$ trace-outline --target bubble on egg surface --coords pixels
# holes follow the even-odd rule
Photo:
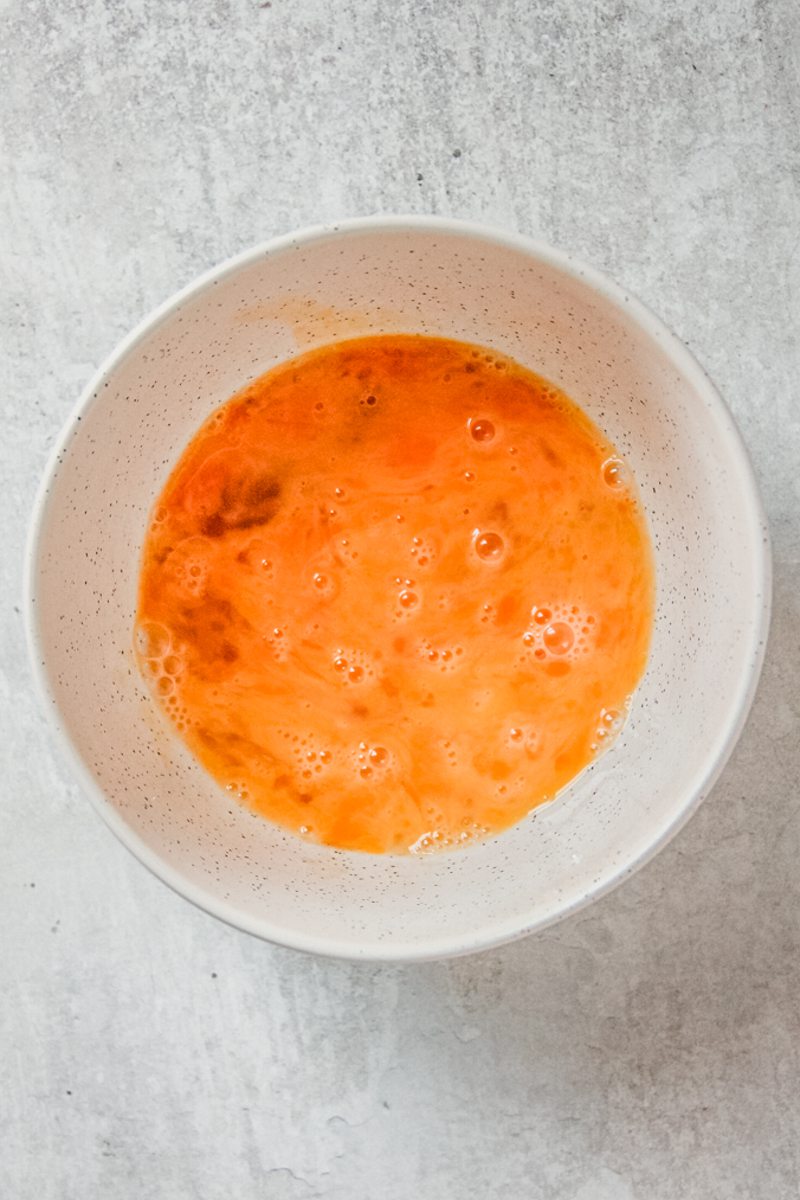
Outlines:
[[[391,604],[391,613],[395,622],[404,622],[415,617],[423,607],[423,593],[414,579],[397,576],[393,582],[394,593]]]
[[[335,551],[336,555],[343,564],[350,566],[355,565],[359,559],[359,551],[358,547],[354,542],[351,536],[340,537],[335,545]]]
[[[503,558],[505,551],[505,544],[501,535],[495,531],[477,529],[473,531],[472,540],[473,549],[478,558],[484,562],[497,563]]]
[[[589,652],[592,646],[596,622],[592,615],[584,612],[578,605],[567,603],[549,603],[532,606],[529,625],[522,633],[521,640],[524,652],[539,662],[548,660],[568,662],[576,660]]]
[[[416,855],[425,855],[438,853],[457,847],[462,847],[471,843],[483,840],[490,831],[486,826],[474,821],[462,822],[461,828],[456,831],[439,828],[432,828],[423,833],[409,848],[409,853]]]
[[[361,649],[351,647],[349,648],[338,648],[331,657],[331,663],[334,677],[342,686],[357,686],[369,683],[376,677],[376,666],[373,657]]]
[[[331,600],[338,594],[339,590],[338,580],[334,573],[327,569],[322,568],[314,570],[311,576],[311,589],[313,594],[317,597],[323,600]]]
[[[490,602],[484,602],[480,607],[478,617],[479,623],[483,625],[494,625],[496,622],[496,607]]]
[[[351,768],[357,779],[366,782],[380,783],[384,779],[396,772],[397,764],[394,754],[381,742],[372,742],[361,739],[350,755]]]
[[[288,661],[290,657],[292,647],[290,639],[284,627],[275,627],[268,631],[264,638],[265,643],[269,648],[275,662],[284,663]]]
[[[621,706],[615,707],[605,707],[601,710],[595,734],[595,740],[591,747],[594,754],[601,754],[610,748],[621,734],[627,720],[629,710],[629,706],[627,702]]]
[[[567,654],[572,648],[575,642],[575,636],[572,626],[566,622],[556,621],[546,626],[542,635],[543,646],[550,654],[560,656]]]
[[[437,560],[437,546],[431,537],[419,534],[412,538],[409,554],[414,563],[414,567],[422,569],[429,567]]]
[[[490,419],[483,417],[473,417],[468,420],[467,425],[468,431],[472,441],[481,445],[488,445],[495,439],[496,433],[495,425]]]
[[[442,757],[446,766],[452,769],[456,769],[460,767],[463,756],[461,748],[455,741],[450,738],[446,738],[441,744],[441,749]]]
[[[452,673],[460,668],[466,660],[464,648],[460,643],[445,644],[438,642],[434,642],[429,639],[422,639],[418,645],[417,650],[418,657],[425,666],[444,674]]]
[[[247,564],[257,577],[270,581],[275,578],[275,569],[276,551],[262,539],[253,539],[242,553]]]
[[[505,747],[517,756],[521,754],[531,759],[535,758],[540,754],[542,745],[541,735],[536,727],[528,721],[520,720],[506,728],[504,740]]]
[[[165,561],[165,571],[168,577],[183,595],[195,599],[202,599],[206,592],[214,551],[208,539],[199,535],[183,539],[170,553]]]
[[[294,763],[295,770],[304,783],[314,779],[324,779],[336,762],[337,756],[327,743],[321,739],[318,733],[312,732],[293,734],[288,730],[282,730],[285,739],[290,742],[289,751]]]
[[[605,483],[608,487],[614,490],[620,490],[626,487],[628,480],[628,471],[626,465],[622,459],[615,455],[605,460],[601,468],[602,476]]]
[[[160,622],[148,620],[140,622],[136,629],[135,637],[137,652],[143,657],[154,660],[158,660],[168,653],[172,645],[172,636],[168,628]]]
[[[241,801],[247,802],[251,796],[247,784],[239,780],[234,780],[225,785],[225,790]]]

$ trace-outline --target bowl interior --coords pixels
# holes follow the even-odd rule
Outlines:
[[[31,551],[31,628],[39,672],[85,784],[116,832],[162,877],[190,898],[240,926],[290,945],[353,956],[420,957],[477,948],[542,925],[612,884],[657,846],[690,810],[721,764],[742,720],[757,672],[765,613],[765,538],[749,468],[727,414],[695,365],[658,323],[601,280],[541,248],[464,227],[396,221],[319,231],[256,251],[180,297],[113,356],[64,439],[47,481]],[[170,733],[141,685],[131,651],[140,552],[150,507],[186,442],[212,409],[252,378],[300,350],[372,332],[420,332],[485,343],[557,382],[608,434],[633,467],[647,511],[656,555],[658,601],[651,661],[618,744],[556,800],[501,836],[457,853],[421,858],[371,857],[310,846],[249,814],[211,781]]]

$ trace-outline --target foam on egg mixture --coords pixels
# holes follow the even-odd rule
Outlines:
[[[219,784],[255,811],[306,838],[349,850],[417,853],[458,846],[509,826],[570,782],[618,733],[646,660],[654,610],[654,573],[648,534],[631,473],[613,446],[570,399],[551,384],[489,349],[409,334],[335,343],[272,369],[217,410],[188,445],[155,505],[144,548],[135,644],[143,676],[180,736]]]

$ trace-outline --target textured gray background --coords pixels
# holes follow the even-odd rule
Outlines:
[[[797,1196],[800,1191],[800,821],[798,817],[800,361],[800,11],[795,0],[536,0],[333,0],[128,1],[0,1],[2,426],[3,542],[3,795],[0,810],[0,1195],[4,1198],[403,1199],[650,1200]],[[381,210],[474,217],[546,238],[606,269],[658,311],[699,356],[732,406],[751,449],[774,530],[776,565],[774,630],[755,711],[727,772],[695,819],[658,860],[614,895],[546,934],[470,960],[408,968],[339,965],[268,947],[215,923],[150,878],[106,832],[65,772],[30,693],[18,596],[24,528],[47,450],[91,370],[140,316],[205,267],[255,241],[306,223]]]

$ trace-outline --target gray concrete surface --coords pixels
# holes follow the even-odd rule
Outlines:
[[[0,1195],[6,1200],[217,1198],[653,1200],[796,1197],[800,1191],[800,824],[798,816],[800,667],[800,346],[800,12],[794,0],[534,0],[167,1],[5,0],[0,4],[2,171],[0,178],[3,546],[2,607],[3,783],[0,810]],[[70,781],[32,697],[22,638],[19,585],[25,525],[47,450],[92,368],[143,313],[205,267],[261,238],[322,219],[394,209],[478,218],[545,237],[608,270],[661,314],[700,357],[732,407],[751,449],[775,532],[775,626],[752,721],[724,777],[688,828],[653,864],[611,897],[543,935],[469,960],[410,968],[347,966],[270,948],[213,922],[159,885],[117,845]]]

